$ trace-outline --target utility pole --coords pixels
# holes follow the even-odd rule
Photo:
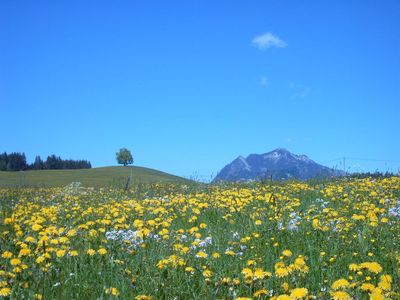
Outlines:
[[[343,157],[343,167],[346,174],[346,159],[347,158]]]
[[[130,185],[132,177],[132,168],[131,166],[131,171],[130,175],[127,179],[127,180],[124,191],[127,192],[128,189]]]

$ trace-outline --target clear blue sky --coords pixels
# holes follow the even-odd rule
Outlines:
[[[115,164],[115,152],[121,147],[132,149],[136,165],[151,167],[183,176],[197,175],[208,177],[240,154],[262,153],[281,147],[323,163],[342,156],[388,160],[380,162],[348,160],[348,166],[365,170],[390,169],[397,171],[400,166],[400,1],[138,1],[24,1],[2,0],[0,4],[0,97],[2,138],[0,144],[0,151],[24,151],[31,162],[37,153],[43,157],[54,153],[64,158],[89,159],[95,167]]]

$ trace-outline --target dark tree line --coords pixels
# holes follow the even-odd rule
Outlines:
[[[34,162],[31,164],[27,163],[26,157],[24,153],[15,152],[8,154],[5,152],[0,155],[0,171],[11,171],[32,170],[55,169],[80,169],[91,168],[91,164],[90,161],[84,160],[73,160],[69,159],[65,160],[61,159],[59,156],[53,155],[48,156],[46,160],[42,160],[40,156],[36,156]]]
[[[357,172],[349,174],[347,177],[360,179],[369,178],[379,179],[384,178],[389,178],[395,176],[399,176],[395,174],[395,173],[387,171],[385,172],[376,171],[374,172]]]

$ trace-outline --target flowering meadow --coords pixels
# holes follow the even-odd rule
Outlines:
[[[344,179],[315,183],[296,182],[278,183],[262,183],[191,186],[148,185],[148,192],[140,194],[113,189],[93,189],[77,187],[36,189],[0,189],[0,299],[235,299],[336,299],[400,299],[400,177],[382,179]]]

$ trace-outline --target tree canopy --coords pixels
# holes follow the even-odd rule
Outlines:
[[[126,166],[133,163],[133,157],[130,151],[131,150],[129,150],[125,148],[122,148],[116,153],[116,157],[118,164],[122,164],[122,165]]]

